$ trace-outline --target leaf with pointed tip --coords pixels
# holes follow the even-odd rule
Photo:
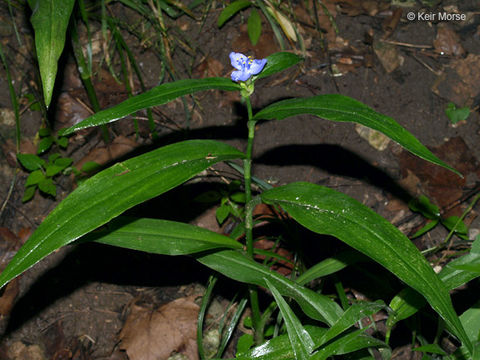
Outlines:
[[[245,0],[236,0],[224,8],[220,14],[217,22],[217,26],[219,27],[223,26],[225,22],[238,12],[252,5],[251,1]]]
[[[296,359],[301,360],[308,360],[314,348],[314,343],[310,335],[302,325],[300,321],[275,287],[268,279],[264,279],[268,288],[271,292],[279,308],[284,320],[290,342]]]
[[[239,360],[296,360],[290,341],[287,335],[280,335],[270,340],[243,353],[237,355],[236,359]],[[321,338],[326,331],[326,329],[310,325],[306,325],[305,328],[312,339]]]
[[[66,32],[75,0],[28,0],[29,5],[32,10],[31,22],[35,33],[35,43],[40,72],[43,88],[45,103],[48,108],[51,101],[58,65],[58,60],[64,48]]]
[[[402,146],[409,151],[421,158],[450,170],[460,176],[462,176],[459,172],[438,158],[410,133],[393,119],[377,112],[366,105],[356,100],[346,96],[337,94],[327,94],[304,98],[289,99],[277,102],[270,105],[255,114],[253,120],[259,120],[282,119],[293,116],[305,114],[311,114],[329,120],[341,122],[351,122],[358,123],[378,131],[384,134]]]
[[[278,204],[291,216],[302,225],[314,232],[334,236],[371,258],[386,268],[407,284],[422,294],[434,309],[446,322],[463,343],[472,351],[472,346],[453,308],[449,294],[443,283],[439,278],[425,259],[412,242],[390,223],[367,207],[346,195],[325,187],[309,183],[293,183],[266,191],[261,196],[263,201],[268,204]]]
[[[310,360],[325,360],[331,356],[347,354],[363,349],[373,347],[386,347],[385,343],[375,338],[364,333],[366,329],[359,329],[354,331],[346,333],[329,343],[311,356]]]
[[[59,134],[59,136],[64,136],[80,129],[106,124],[120,119],[140,110],[147,108],[164,104],[181,96],[191,94],[200,91],[214,89],[229,91],[238,91],[242,88],[238,84],[229,79],[225,78],[215,78],[195,79],[186,79],[160,85],[142,94],[132,97],[117,105],[99,112],[71,127],[63,130]]]
[[[351,305],[342,315],[338,320],[324,335],[319,342],[319,345],[323,345],[336,337],[353,326],[359,321],[366,317],[368,317],[381,310],[387,307],[385,305],[381,300],[376,302],[358,302]]]
[[[450,262],[442,269],[438,275],[445,285],[448,290],[452,290],[457,288],[478,277],[480,274],[462,269],[461,266],[467,264],[476,264],[480,263],[480,239],[473,242],[471,252]],[[396,323],[413,315],[425,305],[425,299],[417,292],[410,288],[405,288],[391,300],[389,307],[394,311],[387,320],[387,326],[391,328]]]
[[[210,140],[190,140],[166,146],[150,152],[116,164],[88,179],[60,203],[47,217],[22,247],[0,275],[0,288],[44,257],[61,247],[68,244],[116,217],[126,210],[136,205],[159,195],[181,184],[212,165],[221,161],[244,157],[243,153],[226,144]]]
[[[217,271],[228,277],[241,282],[266,287],[265,279],[268,279],[279,291],[284,296],[291,297],[296,300],[306,314],[310,317],[317,320],[322,321],[330,325],[334,324],[340,317],[343,312],[339,306],[329,298],[319,294],[307,288],[303,287],[260,264],[248,258],[244,255],[237,251],[231,250],[225,250],[205,255],[201,254],[197,255],[197,260],[208,267]]]
[[[126,217],[119,217],[108,224],[107,228],[93,232],[85,236],[81,241],[94,241],[105,244],[157,254],[170,255],[184,255],[221,248],[242,249],[242,244],[225,236],[209,230],[192,225],[178,222],[146,218],[141,218],[137,219]]]
[[[264,78],[286,69],[298,63],[303,60],[303,58],[295,54],[288,52],[279,52],[272,54],[267,57],[267,62],[263,70],[259,74],[252,77],[254,81],[258,79]]]

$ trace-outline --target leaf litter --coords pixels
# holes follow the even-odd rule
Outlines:
[[[133,304],[130,309],[130,313],[120,333],[119,337],[121,341],[120,349],[125,350],[131,360],[166,360],[174,353],[181,353],[187,356],[191,360],[198,360],[196,337],[197,318],[199,310],[199,306],[194,302],[195,296],[191,296],[177,299],[163,305],[156,309],[153,309]]]

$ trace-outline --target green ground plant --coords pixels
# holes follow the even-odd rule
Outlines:
[[[420,339],[425,360],[440,356],[448,359],[480,359],[478,309],[475,305],[459,316],[455,312],[449,292],[480,276],[480,244],[478,239],[473,244],[470,252],[452,261],[437,275],[419,250],[394,226],[366,206],[342,193],[326,187],[306,182],[296,182],[274,188],[251,175],[255,127],[259,121],[277,121],[304,114],[332,121],[358,123],[383,133],[420,158],[462,175],[434,155],[411,134],[394,120],[349,97],[331,94],[277,101],[254,113],[250,101],[257,80],[273,75],[301,62],[302,58],[291,53],[283,52],[272,54],[265,59],[257,60],[232,52],[230,56],[233,68],[232,79],[224,78],[185,79],[165,83],[112,107],[101,111],[62,132],[63,137],[81,129],[105,125],[147,108],[162,105],[183,96],[206,90],[239,91],[247,111],[246,124],[248,131],[246,152],[221,142],[212,140],[187,140],[171,144],[115,164],[86,180],[49,214],[0,275],[0,288],[60,247],[77,242],[94,242],[164,255],[190,255],[200,263],[234,282],[244,284],[248,294],[241,299],[235,317],[223,328],[221,345],[214,357],[220,359],[247,302],[253,312],[249,322],[254,335],[242,337],[236,359],[324,359],[347,354],[354,359],[374,359],[372,349],[376,349],[387,360],[390,356],[390,331],[397,322],[410,318],[428,303],[438,316],[441,334],[444,330],[459,341],[458,351],[449,355],[435,343]],[[179,186],[219,162],[228,162],[243,179],[243,195],[238,197],[238,203],[246,203],[242,214],[243,222],[233,238],[185,223],[148,218],[130,218],[121,215],[127,210]],[[353,250],[322,261],[303,271],[301,267],[295,268],[294,276],[286,277],[255,260],[255,239],[253,210],[261,203],[280,209],[301,226],[315,233],[331,236],[350,246]],[[340,281],[335,284],[338,294],[334,299],[318,289],[314,290],[308,285],[314,280],[326,277],[365,259],[378,263],[407,286],[386,305],[383,301],[348,301]],[[34,28],[46,103],[50,102],[56,70],[56,60],[62,49],[73,1],[56,1],[44,2],[31,0]],[[386,311],[388,332],[385,339],[370,336],[361,320],[380,311]],[[202,347],[202,325],[205,312],[217,275],[212,275],[200,312],[198,330],[199,355],[202,360],[208,358]],[[272,296],[270,305],[263,307],[259,301],[259,287],[267,290]],[[231,200],[236,192],[219,192],[221,198]],[[33,158],[37,171],[46,165]],[[55,32],[45,33],[49,27],[54,21]],[[38,47],[55,47],[55,55],[50,50]],[[258,191],[252,191],[252,183],[256,183]]]

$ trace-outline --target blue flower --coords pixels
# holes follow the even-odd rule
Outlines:
[[[256,75],[262,71],[268,59],[264,59],[258,60],[253,58],[249,56],[248,57],[240,53],[230,52],[231,65],[239,71],[233,71],[231,75],[231,79],[236,82],[241,81],[245,81],[249,79],[252,75]]]

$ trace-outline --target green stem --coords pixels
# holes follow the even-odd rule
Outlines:
[[[252,108],[249,97],[244,97],[247,106],[248,116],[248,120],[247,124],[248,128],[248,138],[246,154],[246,158],[244,162],[245,198],[246,198],[247,210],[245,213],[245,230],[246,236],[247,254],[249,258],[253,259],[253,219],[252,214],[254,205],[251,202],[252,198],[251,187],[251,169],[253,144],[255,129],[255,121],[253,121]],[[256,287],[250,286],[249,290],[250,300],[252,311],[252,323],[254,331],[254,335],[255,343],[260,344],[263,339],[263,333],[259,327],[261,317],[258,296],[258,291]]]

